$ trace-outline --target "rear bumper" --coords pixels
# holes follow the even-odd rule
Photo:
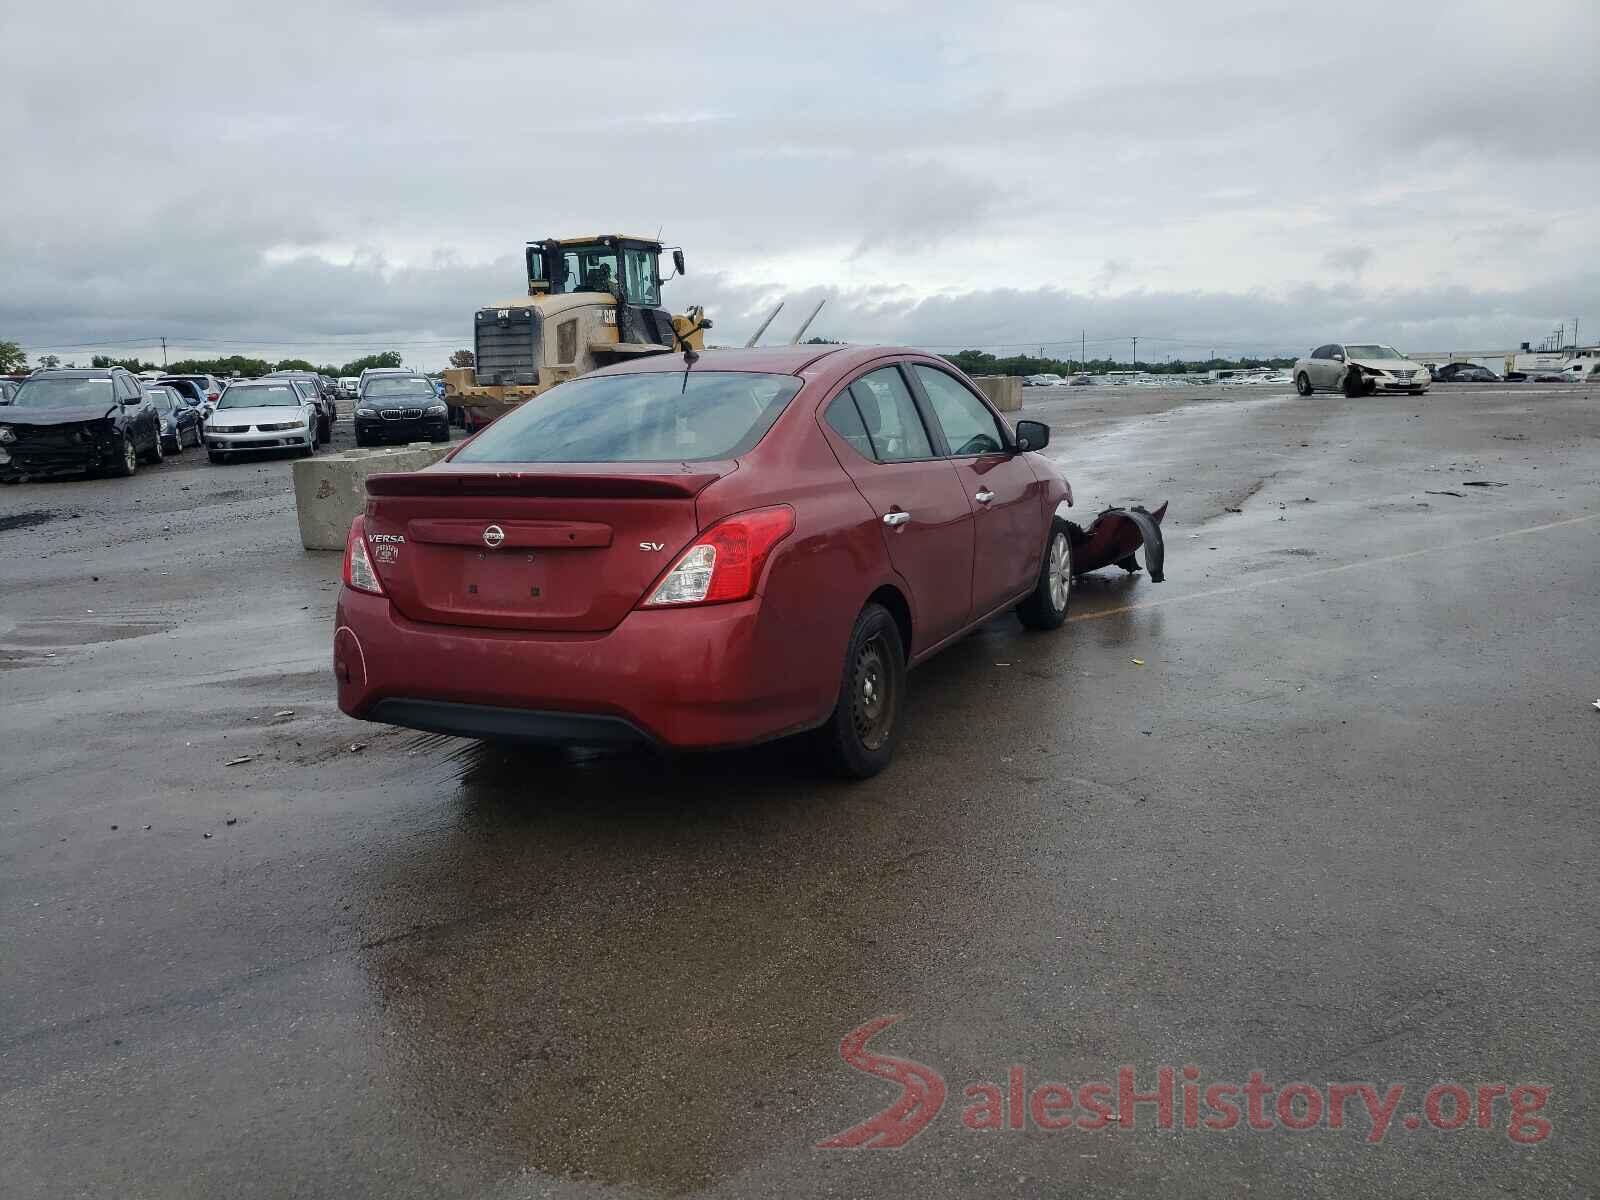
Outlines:
[[[655,739],[625,718],[396,697],[376,701],[366,718],[374,721],[453,736],[518,742],[538,745],[655,746]]]
[[[838,675],[831,669],[797,681],[778,622],[763,619],[761,599],[692,609],[630,612],[616,628],[604,633],[534,633],[419,623],[399,615],[387,599],[344,587],[338,604],[333,654],[340,709],[356,718],[464,736],[578,745],[636,742],[678,749],[705,749],[758,743],[820,724],[832,709]]]

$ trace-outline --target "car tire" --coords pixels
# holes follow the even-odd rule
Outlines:
[[[111,466],[110,473],[115,476],[125,478],[133,476],[137,470],[139,459],[136,447],[130,433],[125,433],[121,441],[118,460]]]
[[[1296,392],[1303,397],[1312,395],[1314,390],[1309,380],[1307,373],[1302,371],[1296,375],[1295,382]]]
[[[158,431],[152,441],[151,447],[144,460],[148,465],[159,465],[165,457],[164,442]]]
[[[880,772],[890,763],[899,732],[898,716],[903,703],[906,675],[905,655],[898,626],[888,610],[873,602],[860,611],[848,640],[839,694],[834,711],[819,733],[822,752],[835,774],[862,780]]]
[[[1364,394],[1364,386],[1361,374],[1358,368],[1351,367],[1346,372],[1343,378],[1342,388],[1345,398],[1357,398]]]
[[[182,455],[184,448],[182,434],[180,430],[174,439],[170,449],[165,449],[165,453],[170,453],[174,455]]]
[[[1019,619],[1027,629],[1045,631],[1059,628],[1065,621],[1072,596],[1073,566],[1070,527],[1064,519],[1055,516],[1052,521],[1043,560],[1035,589],[1015,610]]]

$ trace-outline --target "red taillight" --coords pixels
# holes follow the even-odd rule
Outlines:
[[[207,392],[207,400],[214,402],[220,398],[220,392]]]
[[[795,514],[791,507],[782,505],[732,515],[709,528],[676,560],[647,598],[644,607],[671,607],[732,602],[746,599],[753,595],[772,550],[795,529]]]
[[[357,516],[353,521],[348,537],[343,562],[343,583],[353,589],[376,595],[384,595],[383,589],[367,551],[363,517]]]

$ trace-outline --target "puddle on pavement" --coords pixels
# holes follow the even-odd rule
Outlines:
[[[748,1165],[758,1145],[805,1144],[836,1131],[794,1120],[814,1095],[837,1095],[837,1039],[909,982],[878,957],[926,884],[897,867],[905,831],[869,795],[826,781],[791,747],[669,760],[645,754],[568,757],[424,736],[412,749],[442,756],[458,780],[457,820],[373,868],[350,911],[365,933],[362,956],[381,1010],[380,1073],[396,1112],[425,1130],[543,1172],[680,1192],[701,1188]],[[825,856],[814,849],[824,836],[835,844]]]
[[[8,629],[0,629],[0,647],[11,649],[46,649],[69,648],[142,637],[168,631],[172,626],[154,623],[122,623],[72,619],[19,620]]]

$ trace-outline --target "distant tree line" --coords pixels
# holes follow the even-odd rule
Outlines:
[[[97,368],[122,367],[134,372],[164,370],[173,374],[210,374],[222,377],[238,376],[257,377],[275,370],[295,370],[308,371],[332,377],[359,376],[362,370],[373,367],[399,367],[403,364],[400,352],[391,350],[362,357],[342,365],[316,364],[304,359],[290,358],[273,361],[241,355],[207,359],[188,359],[172,362],[166,368],[136,358],[115,358],[103,355],[94,356],[90,365]]]
[[[1141,370],[1151,374],[1197,374],[1212,370],[1255,368],[1259,367],[1286,368],[1293,365],[1293,358],[1262,358],[1246,357],[1238,359],[1211,358],[1206,360],[1179,360],[1129,363],[1103,358],[1086,361],[1022,355],[1003,357],[971,349],[943,356],[969,375],[999,375],[1022,376],[1047,373],[1065,375],[1080,373],[1099,374],[1120,370]]]

